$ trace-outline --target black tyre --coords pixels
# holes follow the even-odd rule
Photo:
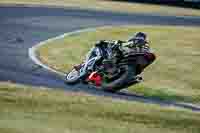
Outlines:
[[[132,82],[134,77],[136,73],[136,70],[134,65],[126,65],[123,67],[123,71],[124,71],[117,79],[112,81],[113,82],[103,83],[102,82],[102,86],[103,90],[111,92],[115,92],[120,90],[124,88],[125,87],[129,86],[130,85],[135,83]]]
[[[75,84],[79,82],[80,81],[80,77],[79,72],[74,69],[73,68],[70,72],[65,75],[65,83],[70,84]]]

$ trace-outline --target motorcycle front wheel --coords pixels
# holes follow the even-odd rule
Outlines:
[[[65,75],[65,83],[70,84],[74,84],[78,83],[80,79],[80,75],[78,71],[74,69],[73,68],[70,72]]]
[[[123,73],[120,74],[118,78],[112,81],[108,82],[103,82],[101,88],[102,86],[103,90],[111,92],[116,92],[126,87],[132,85],[130,84],[134,84],[133,79],[134,78],[136,74],[136,70],[134,65],[126,65],[122,68]]]

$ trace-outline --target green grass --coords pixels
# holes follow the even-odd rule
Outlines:
[[[75,93],[71,92],[65,92],[61,90],[43,90],[46,88],[40,87],[41,88],[18,85],[7,83],[0,83],[0,132],[3,133],[71,133],[109,133],[113,132],[118,133],[147,133],[145,132],[154,133],[200,133],[200,113],[194,112],[189,110],[171,107],[161,107],[157,105],[134,102],[129,102],[121,100],[112,100],[111,98],[97,97],[79,92]]]
[[[181,8],[169,6],[163,6],[151,4],[130,3],[126,2],[121,2],[101,0],[60,0],[58,1],[52,0],[10,0],[1,0],[0,3],[1,4],[24,4],[43,5],[58,6],[73,7],[85,9],[105,10],[110,11],[124,12],[133,13],[153,13],[167,15],[171,15],[192,16],[200,16],[200,10],[194,9]]]
[[[108,28],[99,29],[95,31],[91,32],[87,32],[55,40],[40,48],[38,52],[42,61],[58,71],[65,72],[71,68],[74,64],[78,64],[83,60],[84,56],[87,52],[94,44],[97,40],[104,39],[112,40],[121,39],[126,39],[137,31],[141,31],[145,32],[149,35],[151,48],[153,48],[157,56],[157,61],[147,68],[143,74],[145,81],[141,84],[135,86],[129,87],[129,90],[141,95],[150,96],[156,97],[161,99],[176,100],[180,101],[191,102],[199,104],[200,100],[200,81],[199,77],[200,69],[197,68],[200,66],[199,54],[200,48],[199,44],[200,40],[199,33],[200,35],[200,28],[196,27],[184,27],[162,26],[126,26],[122,27]]]

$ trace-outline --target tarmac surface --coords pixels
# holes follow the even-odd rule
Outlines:
[[[0,81],[8,81],[30,85],[39,86],[43,86],[53,88],[64,88],[65,90],[76,91],[82,91],[86,92],[90,94],[113,97],[113,98],[129,100],[134,100],[151,103],[154,103],[162,105],[176,106],[191,109],[195,111],[200,111],[200,107],[197,107],[192,105],[177,103],[170,101],[163,101],[158,99],[140,96],[126,92],[120,92],[115,94],[111,93],[104,92],[100,90],[96,90],[92,88],[85,85],[80,84],[75,86],[67,86],[59,76],[44,69],[37,65],[29,58],[28,49],[40,42],[56,36],[60,35],[64,33],[87,28],[104,26],[127,25],[135,25],[139,24],[148,25],[171,25],[194,26],[200,26],[200,17],[186,16],[188,17],[180,16],[168,16],[144,14],[130,14],[113,12],[99,11],[76,9],[69,8],[43,7],[36,7],[14,6],[0,6]]]

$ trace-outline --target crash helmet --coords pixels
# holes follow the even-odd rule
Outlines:
[[[133,37],[128,40],[129,43],[130,41],[130,44],[140,46],[140,45],[144,45],[147,41],[146,42],[147,38],[147,35],[146,34],[142,32],[137,32],[139,33],[136,33]]]

